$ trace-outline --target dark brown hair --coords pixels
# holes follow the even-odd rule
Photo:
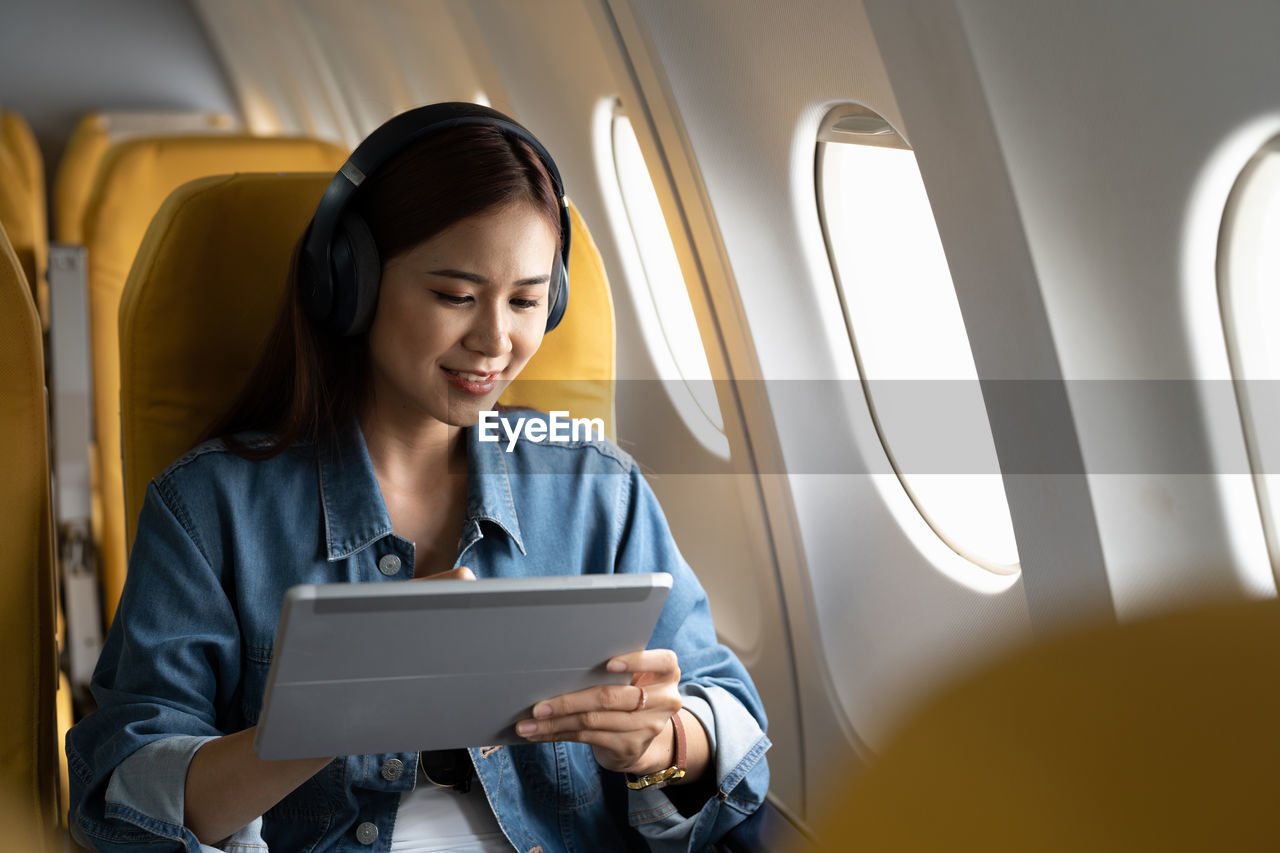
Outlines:
[[[351,206],[368,223],[383,263],[414,247],[465,218],[520,201],[533,203],[559,236],[559,202],[546,169],[529,144],[484,125],[446,130],[412,143],[367,178],[352,199]],[[201,441],[221,436],[232,450],[245,458],[270,459],[298,441],[312,442],[319,451],[334,451],[343,425],[354,420],[367,386],[367,332],[345,338],[320,329],[303,308],[299,245],[295,248],[283,301],[260,359],[234,404],[206,428]],[[252,430],[267,433],[267,440],[247,443],[234,434]]]

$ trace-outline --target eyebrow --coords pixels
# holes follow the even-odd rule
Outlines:
[[[483,276],[474,273],[452,269],[439,269],[428,271],[429,275],[459,279],[482,285],[488,285],[492,282]],[[543,275],[522,279],[514,283],[516,287],[549,283],[549,275]]]

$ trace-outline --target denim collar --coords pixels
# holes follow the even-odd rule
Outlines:
[[[342,433],[337,453],[319,453],[317,463],[326,541],[327,558],[330,562],[346,558],[392,533],[392,527],[362,434],[357,423],[353,423]],[[464,427],[462,439],[466,444],[468,459],[468,492],[463,541],[465,545],[483,537],[480,521],[491,522],[508,535],[522,554],[526,554],[513,501],[505,455],[499,443],[480,443],[475,427]]]

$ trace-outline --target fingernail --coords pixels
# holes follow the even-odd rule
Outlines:
[[[535,706],[533,710],[534,716],[540,718],[550,717],[552,713],[552,709],[550,705],[546,703],[542,703]]]
[[[522,721],[516,725],[516,730],[519,735],[526,736],[533,733],[536,729],[536,723],[532,721]]]
[[[621,672],[626,671],[627,667],[624,661],[614,659],[608,662],[607,669],[612,672]]]

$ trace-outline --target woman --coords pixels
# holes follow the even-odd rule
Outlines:
[[[197,447],[152,481],[141,513],[127,583],[94,679],[98,710],[72,729],[66,742],[72,775],[72,826],[78,840],[103,850],[200,848],[298,850],[692,850],[712,842],[759,805],[768,783],[764,710],[744,668],[715,638],[704,593],[675,547],[655,498],[630,458],[608,442],[494,444],[476,441],[476,422],[528,361],[565,309],[568,225],[558,171],[540,144],[510,118],[474,105],[444,104],[398,115],[363,142],[330,186],[303,240],[268,348],[240,399]],[[252,743],[283,594],[292,584],[565,573],[669,571],[675,580],[649,649],[618,657],[609,668],[633,674],[631,685],[592,689],[538,703],[517,729],[530,743],[451,754],[403,754],[266,762],[253,755]]]

